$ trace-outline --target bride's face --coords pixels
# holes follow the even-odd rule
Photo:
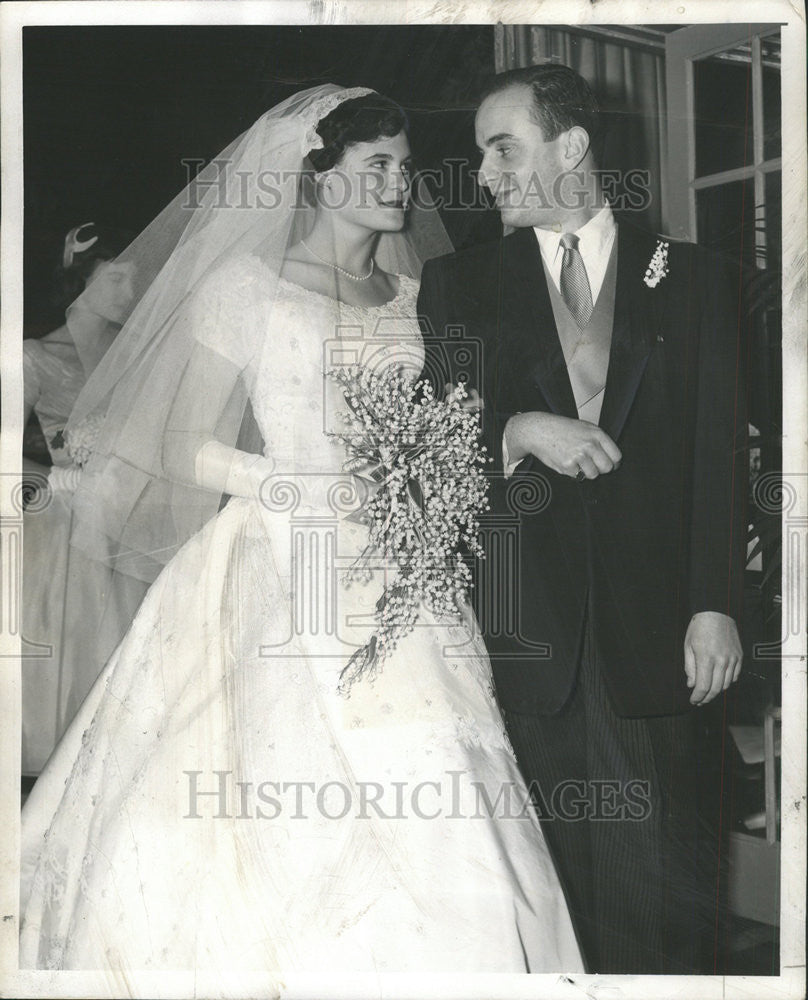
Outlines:
[[[407,135],[402,132],[391,138],[382,138],[349,146],[338,163],[322,177],[321,198],[328,207],[339,212],[353,223],[374,231],[399,231],[404,227],[411,182],[411,152]]]

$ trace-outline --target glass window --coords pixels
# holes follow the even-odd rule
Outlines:
[[[754,192],[754,179],[750,179],[710,187],[697,192],[697,223],[700,243],[728,256],[733,261],[743,261],[746,266],[753,267],[755,258],[755,232],[756,218]]]
[[[696,176],[699,177],[748,165],[753,162],[752,84],[751,54],[750,45],[742,45],[693,62],[694,91]]]
[[[778,170],[765,174],[765,198],[766,266],[780,270],[782,266],[781,258],[782,252],[782,219],[781,215],[782,193],[782,177]]]
[[[766,37],[761,40],[761,53],[763,93],[763,114],[764,128],[763,151],[764,159],[779,158],[781,154],[781,96],[780,37],[779,32],[775,35]]]

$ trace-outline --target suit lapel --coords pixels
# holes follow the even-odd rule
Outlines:
[[[556,325],[538,242],[531,228],[518,230],[503,240],[500,321],[500,345],[512,365],[525,372],[541,392],[550,409],[558,414],[577,419],[578,414]],[[664,280],[655,288],[646,287],[643,278],[656,245],[655,238],[620,222],[617,235],[618,253],[614,319],[605,393],[599,425],[615,441],[620,435],[638,389],[663,316],[666,288]]]
[[[503,241],[503,297],[500,310],[503,347],[514,364],[524,371],[541,392],[552,411],[565,416],[577,417],[577,411],[555,322],[538,242],[531,227],[517,230]]]
[[[662,306],[665,298],[664,279],[661,286],[652,289],[644,284],[644,275],[656,244],[654,239],[621,222],[617,236],[618,266],[616,286],[614,321],[607,379],[599,425],[614,441],[619,438],[637,391],[650,354],[655,342],[663,311]]]

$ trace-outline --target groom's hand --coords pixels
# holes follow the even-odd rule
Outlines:
[[[535,411],[515,415],[509,419],[505,429],[505,439],[509,460],[514,463],[531,454],[557,473],[575,478],[581,470],[589,480],[619,468],[622,455],[616,444],[603,430],[593,423],[550,413]]]
[[[696,705],[705,705],[726,689],[740,676],[743,652],[735,621],[728,616],[717,612],[702,612],[693,616],[687,630],[684,644],[685,666],[688,687],[692,689],[690,703]]]

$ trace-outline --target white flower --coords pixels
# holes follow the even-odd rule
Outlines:
[[[64,436],[66,449],[73,462],[79,467],[86,465],[92,455],[104,419],[100,415],[92,414],[86,417],[75,426],[65,432]]]
[[[669,272],[668,263],[668,254],[669,244],[667,241],[659,240],[645,273],[644,280],[645,284],[650,288],[656,287],[659,283]]]
[[[370,534],[367,549],[348,572],[348,580],[367,579],[368,564],[375,552],[394,558],[399,568],[394,581],[381,595],[376,608],[379,627],[367,645],[354,653],[341,676],[341,690],[347,691],[355,679],[374,676],[386,655],[414,628],[422,604],[439,616],[459,619],[458,598],[471,584],[471,570],[459,553],[463,543],[471,554],[480,555],[478,513],[487,508],[487,482],[482,468],[488,460],[479,444],[479,425],[475,413],[462,409],[457,396],[445,402],[436,400],[429,384],[414,381],[401,369],[388,369],[380,375],[358,364],[328,373],[341,385],[350,411],[344,414],[345,430],[331,436],[343,442],[348,456],[346,467],[365,481],[371,491],[362,512]]]

